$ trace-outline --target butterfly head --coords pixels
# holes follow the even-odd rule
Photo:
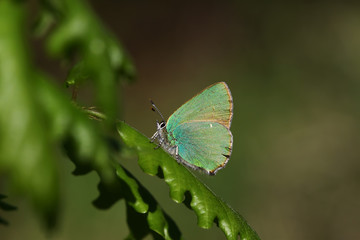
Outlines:
[[[157,129],[160,130],[164,129],[166,127],[166,123],[164,121],[158,122],[157,120]]]

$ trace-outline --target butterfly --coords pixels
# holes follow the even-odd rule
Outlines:
[[[179,108],[165,121],[163,116],[151,99],[152,110],[157,112],[161,116],[162,122],[157,121],[157,130],[151,138],[151,142],[157,141],[158,145],[155,149],[161,147],[172,156],[180,163],[191,168],[201,170],[210,175],[215,175],[217,171],[223,168],[227,163],[232,152],[233,138],[230,128],[233,114],[233,102],[231,93],[228,86],[225,82],[218,82],[208,87],[189,100]]]

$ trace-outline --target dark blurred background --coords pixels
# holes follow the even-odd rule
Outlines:
[[[124,120],[147,136],[151,136],[155,130],[156,115],[150,109],[148,98],[152,98],[163,113],[167,117],[182,104],[201,90],[214,82],[225,81],[231,89],[234,101],[234,117],[231,129],[234,136],[233,154],[227,166],[214,177],[197,174],[213,191],[246,218],[262,239],[360,239],[360,126],[360,6],[342,3],[296,1],[291,4],[264,3],[260,4],[244,3],[237,1],[125,1],[94,1],[90,3],[105,25],[119,38],[134,60],[138,75],[137,81],[118,89],[124,102],[121,109]],[[5,239],[123,239],[127,234],[124,202],[119,202],[108,211],[100,211],[91,206],[91,201],[97,197],[96,185],[99,180],[95,173],[80,177],[71,176],[72,165],[71,161],[62,163],[62,212],[57,230],[51,234],[46,233],[27,204],[17,203],[19,210],[6,216],[12,225],[4,229]],[[161,180],[142,173],[134,159],[122,159],[122,163],[136,175],[154,194],[165,210],[175,219],[186,239],[224,239],[223,233],[214,225],[211,230],[197,228],[195,214],[184,206],[170,200],[167,185]],[[58,62],[43,57],[36,59],[37,63],[60,81],[66,76],[66,69],[61,69]]]

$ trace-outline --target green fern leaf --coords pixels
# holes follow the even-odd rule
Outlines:
[[[239,235],[241,239],[245,240],[254,239],[260,239],[256,233],[247,223],[243,217],[234,210],[226,203],[218,197],[186,168],[179,164],[169,155],[161,149],[154,150],[155,145],[149,142],[149,139],[124,122],[119,122],[117,126],[118,131],[125,144],[136,151],[139,157],[139,164],[143,171],[151,175],[163,175],[165,182],[169,185],[171,198],[178,203],[183,202],[193,209],[198,218],[198,226],[208,229],[215,222],[224,233],[228,239],[237,239]],[[159,174],[159,169],[163,172]]]

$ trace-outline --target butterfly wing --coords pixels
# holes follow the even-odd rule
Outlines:
[[[233,111],[233,106],[232,97],[229,88],[225,82],[220,82],[212,85],[205,89],[197,95],[188,101],[175,111],[169,118],[167,122],[167,128],[168,132],[172,132],[175,128],[182,124],[186,122],[199,121],[208,122],[206,121],[219,123],[223,125],[227,128],[231,128],[230,127]]]
[[[184,163],[188,166],[203,169],[210,174],[215,174],[217,170],[218,170],[225,166],[231,154],[232,148],[232,135],[229,129],[223,125],[215,122],[190,122],[178,125],[174,130],[172,134],[178,147],[178,152]]]

